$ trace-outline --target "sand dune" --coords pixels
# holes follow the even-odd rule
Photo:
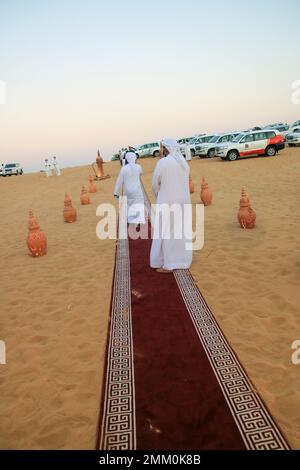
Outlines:
[[[98,193],[91,195],[92,205],[83,207],[79,202],[81,185],[87,182],[91,168],[83,167],[63,170],[62,177],[47,178],[43,173],[11,178],[0,178],[1,206],[0,211],[1,231],[0,246],[2,263],[0,339],[7,343],[7,365],[0,365],[0,449],[92,449],[95,443],[109,310],[115,248],[115,241],[100,241],[96,236],[96,207],[101,202],[112,202],[113,187],[119,168],[118,161],[104,166],[113,178],[97,183]],[[275,158],[255,158],[234,162],[193,159],[190,170],[197,190],[191,199],[196,204],[199,200],[201,175],[205,176],[214,195],[213,205],[205,210],[205,247],[195,254],[191,271],[211,308],[254,383],[293,447],[300,449],[300,367],[291,363],[291,343],[300,337],[299,292],[300,262],[300,213],[298,205],[298,189],[300,173],[300,149],[288,149]],[[28,256],[26,244],[28,210],[31,206],[48,238],[48,255],[36,260]],[[257,212],[257,228],[251,232],[240,229],[236,218],[242,185],[246,187],[253,207]],[[78,211],[78,223],[65,225],[62,218],[64,191],[69,192]],[[144,171],[143,179],[149,195],[154,159],[145,159],[141,161]]]

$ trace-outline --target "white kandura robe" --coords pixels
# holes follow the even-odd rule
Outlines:
[[[174,204],[179,204],[183,213],[185,204],[190,204],[189,179],[189,170],[183,168],[170,154],[166,157],[161,159],[157,164],[153,175],[152,184],[153,192],[156,198],[156,205],[157,203],[154,225],[158,224],[162,225],[165,221],[161,220],[164,216],[159,213],[159,204],[166,204],[170,206]],[[160,237],[158,240],[153,238],[150,256],[150,264],[152,268],[162,268],[167,270],[180,269],[187,269],[191,266],[192,260],[192,252],[191,248],[192,238],[192,217],[188,218],[188,220],[184,220],[182,229],[183,237],[177,240],[174,235],[176,230],[174,226],[174,219],[171,217],[169,221],[170,239],[163,239],[162,230],[159,231]]]
[[[53,174],[52,173],[51,167],[49,163],[45,163],[45,170],[47,177],[49,177]]]
[[[130,165],[128,164],[122,167],[115,185],[114,194],[118,195],[123,188],[123,195],[127,197],[127,217],[128,223],[133,224],[145,224],[145,218],[144,197],[142,188],[140,180],[140,176],[142,173],[142,169],[140,165],[133,163],[135,164]]]
[[[190,147],[187,143],[185,146],[185,153],[186,161],[190,161],[192,160],[192,156]]]
[[[57,176],[60,176],[61,174],[60,167],[57,161],[53,161],[53,167],[55,172]]]

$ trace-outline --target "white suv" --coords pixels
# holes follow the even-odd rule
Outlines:
[[[191,153],[192,157],[194,157],[196,153],[196,145],[200,144],[201,143],[206,142],[211,138],[214,136],[212,135],[201,134],[196,136],[188,143]],[[184,145],[182,146],[181,147],[181,151],[185,156],[185,145]]]
[[[300,125],[300,120],[295,121],[292,125],[291,128],[299,127]]]
[[[241,157],[245,157],[255,155],[260,155],[275,156],[277,152],[285,147],[285,140],[276,129],[270,129],[268,130],[264,130],[240,134],[232,141],[227,143],[227,144],[216,147],[216,156],[220,157],[223,160],[227,160],[234,161]]]
[[[237,132],[235,133],[229,133],[216,135],[212,137],[207,141],[203,143],[196,145],[195,149],[195,153],[201,157],[206,157],[211,158],[215,156],[215,151],[218,146],[222,146],[222,144],[224,144],[233,140],[239,133]]]
[[[23,173],[23,169],[19,163],[9,163],[5,165],[2,171],[2,176],[6,177],[7,176],[18,175],[22,175]]]
[[[293,147],[299,145],[300,145],[300,128],[298,127],[297,129],[297,127],[291,130],[293,131],[286,136],[286,141],[289,147]]]
[[[159,156],[160,148],[160,142],[153,142],[155,143],[151,143],[145,144],[137,148],[136,151],[137,156],[141,158],[148,156],[157,157]]]

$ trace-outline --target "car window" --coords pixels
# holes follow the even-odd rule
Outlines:
[[[226,136],[221,137],[219,141],[220,142],[228,142],[230,136],[226,135]]]
[[[209,143],[213,143],[217,142],[220,136],[212,136],[208,141]]]
[[[239,134],[232,139],[232,142],[240,142],[240,141],[245,134],[241,133]]]
[[[276,137],[276,133],[271,131],[267,132],[266,133],[266,138],[274,138]]]
[[[255,141],[261,140],[265,140],[267,137],[266,135],[268,134],[265,132],[261,132],[259,133],[258,133],[254,135],[255,137]]]
[[[265,133],[266,135],[266,139],[273,138],[277,137],[276,136],[276,133],[273,131],[269,131]]]
[[[241,141],[241,143],[251,142],[255,139],[254,138],[253,134],[248,134],[250,135],[246,135]]]

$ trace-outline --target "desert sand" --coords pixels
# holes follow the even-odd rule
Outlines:
[[[48,178],[42,173],[0,179],[1,205],[0,209],[2,277],[0,301],[0,339],[6,342],[8,364],[0,366],[0,449],[93,449],[95,445],[104,361],[115,251],[115,240],[100,241],[96,236],[96,207],[102,202],[113,202],[113,186],[120,167],[117,161],[104,166],[113,178],[96,183],[98,192],[91,196],[91,206],[81,206],[79,201],[81,185],[88,183],[91,167],[63,169],[62,176]],[[300,149],[285,149],[275,158],[251,158],[233,162],[223,162],[217,159],[206,160],[195,158],[191,163],[191,173],[196,190],[192,197],[193,204],[199,203],[201,177],[205,176],[213,193],[213,205],[205,209],[205,244],[201,251],[195,252],[191,272],[240,360],[293,448],[300,449],[300,367],[291,364],[292,342],[300,337],[300,288],[300,214],[299,207]],[[29,256],[26,245],[28,208],[33,210],[48,239],[48,254],[42,258],[34,259]],[[253,231],[240,229],[236,218],[242,185],[246,187],[253,207],[257,213],[257,227]],[[79,214],[76,224],[64,224],[62,216],[64,194],[67,190]],[[143,181],[151,199],[151,176],[156,159],[142,159]]]

